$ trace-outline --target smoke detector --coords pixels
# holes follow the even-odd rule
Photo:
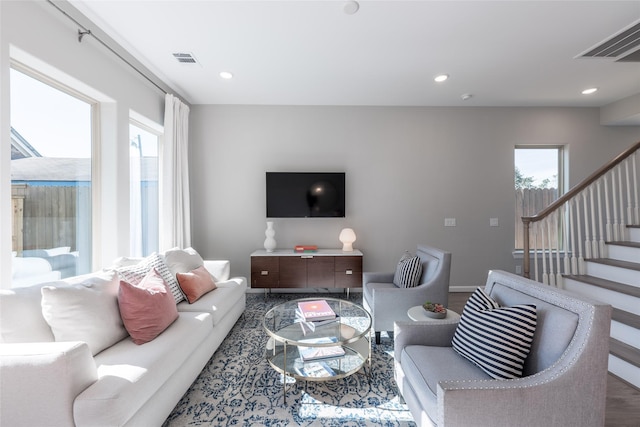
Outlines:
[[[359,3],[356,1],[347,1],[344,6],[343,10],[345,14],[352,15],[356,13],[359,9]]]

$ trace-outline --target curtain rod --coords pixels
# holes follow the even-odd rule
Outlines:
[[[143,72],[131,63],[125,58],[120,54],[112,48],[82,24],[57,5],[51,0],[47,0],[47,2],[68,18],[82,29],[78,29],[78,42],[82,42],[83,37],[86,35],[90,35],[103,46],[132,68],[133,69],[148,81],[165,94],[169,93]]]

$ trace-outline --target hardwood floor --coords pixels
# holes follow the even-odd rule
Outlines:
[[[614,376],[609,373],[607,381],[605,427],[636,427],[640,426],[640,391]],[[449,308],[459,313],[461,313],[465,303],[471,293],[454,292],[449,294]]]
[[[640,426],[640,391],[629,385],[611,374],[609,373],[607,383],[607,392],[605,422],[605,427],[636,427]]]

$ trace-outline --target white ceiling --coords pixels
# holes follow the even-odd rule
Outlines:
[[[640,19],[640,1],[360,1],[357,13],[350,15],[344,12],[345,1],[197,1],[71,0],[72,4],[188,101],[193,104],[334,105],[397,106],[569,106],[600,107],[640,92],[640,62],[617,62],[613,59],[576,58]],[[194,65],[179,64],[173,56],[175,52],[191,52],[199,62]],[[451,75],[446,83],[436,84],[432,78],[441,72]],[[593,86],[600,88],[594,95],[584,96],[580,91]],[[230,71],[235,77],[227,81],[219,77],[220,71]],[[462,101],[461,94],[473,94],[469,100]]]

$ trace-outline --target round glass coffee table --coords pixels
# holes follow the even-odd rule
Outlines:
[[[363,307],[348,301],[332,298],[319,297],[313,298],[296,299],[275,306],[266,313],[263,322],[264,328],[270,338],[267,344],[266,356],[269,363],[276,371],[284,375],[283,384],[284,401],[286,405],[287,376],[306,381],[327,381],[343,378],[351,375],[363,368],[370,376],[371,364],[371,341],[369,336],[371,328],[371,317]],[[299,313],[299,303],[324,300],[336,315],[335,319],[316,322],[303,321]]]

